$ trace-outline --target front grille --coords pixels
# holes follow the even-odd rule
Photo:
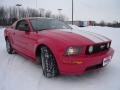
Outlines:
[[[101,43],[103,44],[99,44],[93,45],[93,52],[91,53],[90,54],[88,48],[89,50],[89,45],[86,50],[86,54],[88,55],[101,52],[109,49],[111,47],[109,46],[109,48],[107,48],[107,45],[108,43]],[[109,42],[109,45],[111,44],[111,42]]]

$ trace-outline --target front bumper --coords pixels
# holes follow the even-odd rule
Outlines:
[[[97,66],[96,67],[98,68],[100,65],[102,68],[103,60],[103,59],[109,56],[111,56],[112,57],[114,53],[114,51],[111,47],[108,51],[101,52],[96,54],[90,55],[75,56],[70,56],[68,57],[64,56],[60,58],[60,61],[58,67],[59,65],[59,70],[61,74],[82,74],[88,70],[89,68]]]

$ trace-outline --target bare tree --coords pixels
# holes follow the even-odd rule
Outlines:
[[[11,7],[7,8],[2,6],[0,6],[0,25],[10,25],[11,24],[15,21],[16,21],[18,17],[17,13],[19,10],[19,18],[30,17],[42,17],[53,18],[58,19],[59,15],[57,15],[51,14],[53,13],[49,10],[46,10],[42,8],[41,8],[37,10],[38,9],[29,8],[25,9],[23,8]],[[66,18],[66,16],[62,15],[60,17],[61,22],[62,20],[63,22]]]
[[[45,17],[50,18],[52,16],[52,12],[48,10],[47,10],[45,14]]]
[[[44,17],[45,15],[45,9],[41,8],[39,10],[39,17]]]

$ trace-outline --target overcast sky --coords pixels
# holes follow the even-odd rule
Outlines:
[[[74,0],[74,19],[77,20],[92,20],[99,21],[103,20],[108,21],[113,21],[115,20],[120,21],[120,0]],[[22,7],[27,8],[25,7],[38,8],[36,9],[41,8],[43,8],[47,10],[51,10],[54,14],[58,14],[58,13],[57,9],[59,8],[63,9],[62,12],[64,14],[70,19],[71,19],[71,1],[73,0],[4,0],[0,0],[0,5],[9,6],[14,6],[18,3],[22,4]],[[36,1],[37,1],[37,7],[36,5]]]

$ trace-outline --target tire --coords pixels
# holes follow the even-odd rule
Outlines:
[[[40,48],[41,56],[40,54],[41,60],[42,68],[44,76],[48,78],[52,78],[53,77],[58,76],[58,72],[57,63],[56,63],[54,55],[52,53],[47,47],[43,46]]]
[[[13,49],[9,40],[7,38],[6,43],[6,48],[8,53],[11,54],[13,53]]]

